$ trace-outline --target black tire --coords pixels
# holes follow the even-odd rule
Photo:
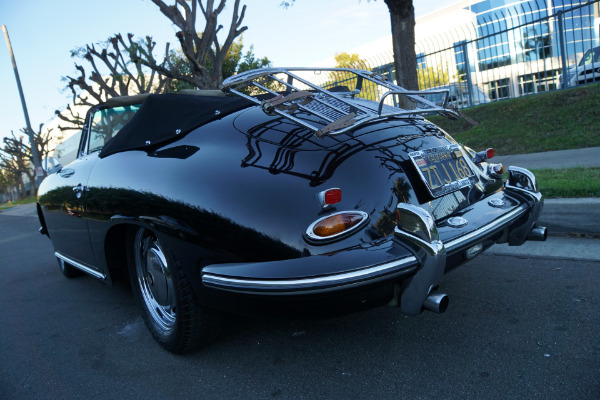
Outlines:
[[[168,351],[179,354],[189,352],[213,340],[217,333],[220,326],[220,316],[217,312],[201,307],[186,275],[180,264],[172,254],[165,249],[153,232],[149,229],[141,228],[130,235],[128,257],[131,285],[146,325],[157,342]]]
[[[74,267],[68,263],[57,257],[57,261],[60,269],[63,275],[68,278],[73,278],[78,277],[83,275],[82,271]]]

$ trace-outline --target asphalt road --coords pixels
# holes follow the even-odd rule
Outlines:
[[[192,355],[177,356],[160,349],[144,327],[126,282],[110,288],[87,276],[69,280],[62,276],[53,257],[50,241],[37,233],[37,219],[0,214],[0,329],[0,399],[122,399],[206,398],[215,399],[593,399],[600,399],[600,262],[523,256],[483,255],[444,278],[441,288],[451,297],[450,308],[444,315],[425,314],[408,318],[391,308],[382,308],[334,319],[274,321],[228,318],[224,334],[218,342]]]

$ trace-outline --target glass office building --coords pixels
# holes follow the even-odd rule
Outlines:
[[[439,11],[417,19],[417,53],[423,53],[425,65],[443,65],[448,71],[451,81],[468,82],[488,97],[482,101],[495,100],[540,92],[559,88],[561,76],[569,66],[574,65],[588,49],[599,46],[599,0],[485,0],[481,1],[462,1]]]

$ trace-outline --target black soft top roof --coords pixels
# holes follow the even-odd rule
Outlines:
[[[101,158],[119,152],[130,150],[150,150],[182,136],[200,126],[252,105],[255,103],[240,97],[214,96],[203,96],[180,94],[163,94],[161,95],[150,95],[144,98],[141,107],[131,120],[105,145],[99,155]]]

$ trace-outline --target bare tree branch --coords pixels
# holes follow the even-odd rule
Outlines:
[[[183,79],[175,74],[169,76],[174,79],[180,79],[193,84],[199,88],[214,89],[219,87],[223,79],[222,67],[230,47],[235,39],[248,28],[241,25],[245,14],[246,6],[243,6],[240,14],[240,0],[235,0],[230,27],[226,38],[221,46],[216,34],[224,27],[218,23],[219,15],[225,10],[226,0],[221,0],[215,9],[215,0],[191,0],[191,8],[186,0],[174,0],[174,5],[168,7],[163,0],[151,0],[160,10],[179,30],[176,34],[181,46],[182,52],[190,64],[190,71],[193,78]],[[198,6],[205,21],[204,29],[199,33],[196,27],[196,19]],[[168,73],[147,59],[145,65],[162,73]]]
[[[169,91],[172,85],[173,79],[170,75],[177,75],[180,79],[185,76],[169,69],[182,66],[178,63],[174,65],[169,62],[170,52],[167,45],[162,62],[158,63],[153,54],[156,44],[149,35],[143,40],[135,41],[132,34],[127,34],[127,42],[120,34],[116,34],[103,43],[100,48],[93,44],[72,51],[73,56],[86,61],[91,72],[88,77],[85,67],[76,63],[75,66],[80,75],[76,77],[68,76],[64,78],[67,82],[66,88],[71,92],[73,100],[72,105],[67,107],[63,112],[55,111],[60,120],[70,124],[58,127],[62,131],[80,129],[83,124],[83,116],[78,115],[75,110],[78,106],[89,107],[103,102],[112,97],[133,95],[143,93],[161,93]]]

